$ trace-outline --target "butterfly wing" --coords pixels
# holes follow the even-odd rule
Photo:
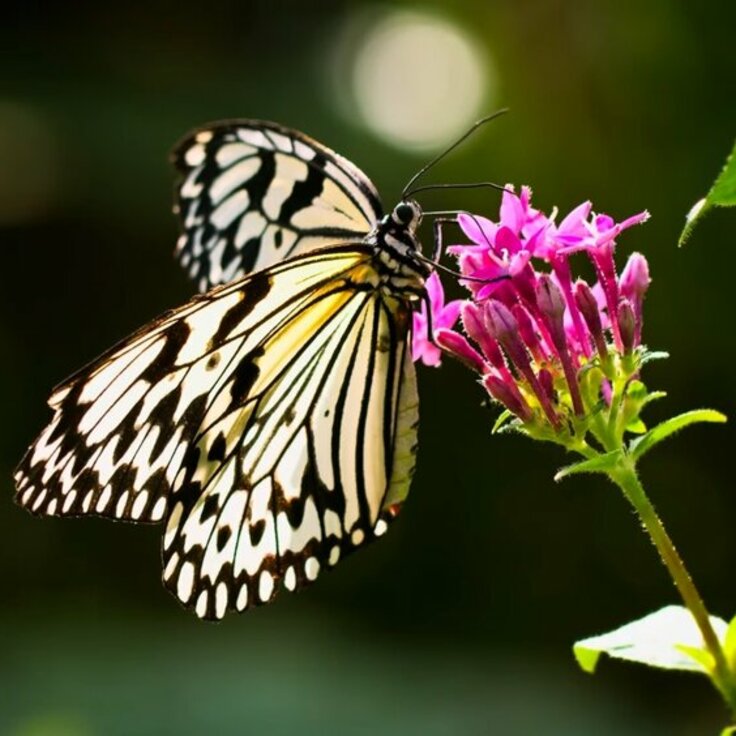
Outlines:
[[[371,181],[350,162],[302,133],[268,122],[244,120],[212,124],[190,135],[177,145],[171,158],[182,177],[176,189],[175,211],[179,213],[182,232],[175,251],[179,261],[202,291],[281,261],[286,257],[338,242],[362,239],[383,215],[380,200]]]
[[[49,400],[56,415],[22,461],[16,475],[18,501],[35,514],[70,515],[92,514],[138,521],[167,520],[163,546],[165,585],[200,617],[219,618],[230,608],[239,610],[272,600],[281,584],[292,590],[306,585],[356,547],[384,532],[406,495],[414,463],[417,415],[416,389],[408,342],[410,309],[406,301],[377,291],[371,249],[356,244],[301,256],[203,295],[147,326],[61,386]]]

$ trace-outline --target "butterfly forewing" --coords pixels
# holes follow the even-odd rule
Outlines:
[[[207,126],[184,139],[174,150],[173,160],[182,177],[177,187],[175,210],[179,213],[182,232],[176,249],[179,261],[202,291],[281,261],[290,256],[339,242],[363,238],[374,226],[383,214],[379,198],[371,181],[353,164],[302,133],[262,121],[240,120]]]
[[[167,520],[163,545],[165,584],[201,617],[220,618],[228,608],[242,609],[271,600],[281,585],[292,590],[305,586],[355,547],[382,533],[406,494],[413,467],[416,438],[416,387],[407,343],[410,315],[408,302],[375,288],[378,278],[369,246],[348,245],[302,256],[213,291],[150,324],[64,384],[50,399],[55,418],[24,457],[16,475],[19,502],[37,514],[92,514],[142,521]]]

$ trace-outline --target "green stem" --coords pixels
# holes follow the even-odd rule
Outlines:
[[[611,478],[621,489],[634,508],[642,524],[659,553],[673,580],[686,606],[692,615],[700,631],[706,648],[714,659],[714,671],[711,676],[714,683],[721,693],[733,715],[736,719],[736,674],[731,672],[719,640],[711,624],[707,609],[684,564],[655,509],[646,494],[637,474],[633,461],[624,455],[617,468],[611,472]]]

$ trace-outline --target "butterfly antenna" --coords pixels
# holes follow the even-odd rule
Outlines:
[[[404,197],[411,197],[417,193],[425,191],[452,189],[465,189],[490,188],[504,192],[513,193],[513,191],[493,182],[474,182],[470,183],[447,183],[431,184],[419,186],[412,189],[408,192],[404,194]]]
[[[459,138],[446,149],[439,154],[422,167],[409,181],[402,192],[402,199],[406,198],[408,192],[417,180],[474,133],[478,128],[508,112],[508,108],[504,108],[496,112],[477,121]]]

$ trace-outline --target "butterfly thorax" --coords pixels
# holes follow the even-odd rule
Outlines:
[[[418,204],[412,201],[403,201],[396,206],[393,211],[382,218],[367,238],[367,242],[374,246],[376,255],[375,265],[385,289],[390,292],[406,294],[421,294],[424,290],[424,281],[431,271],[420,258],[421,246],[416,236],[416,230],[421,220],[422,214]]]

